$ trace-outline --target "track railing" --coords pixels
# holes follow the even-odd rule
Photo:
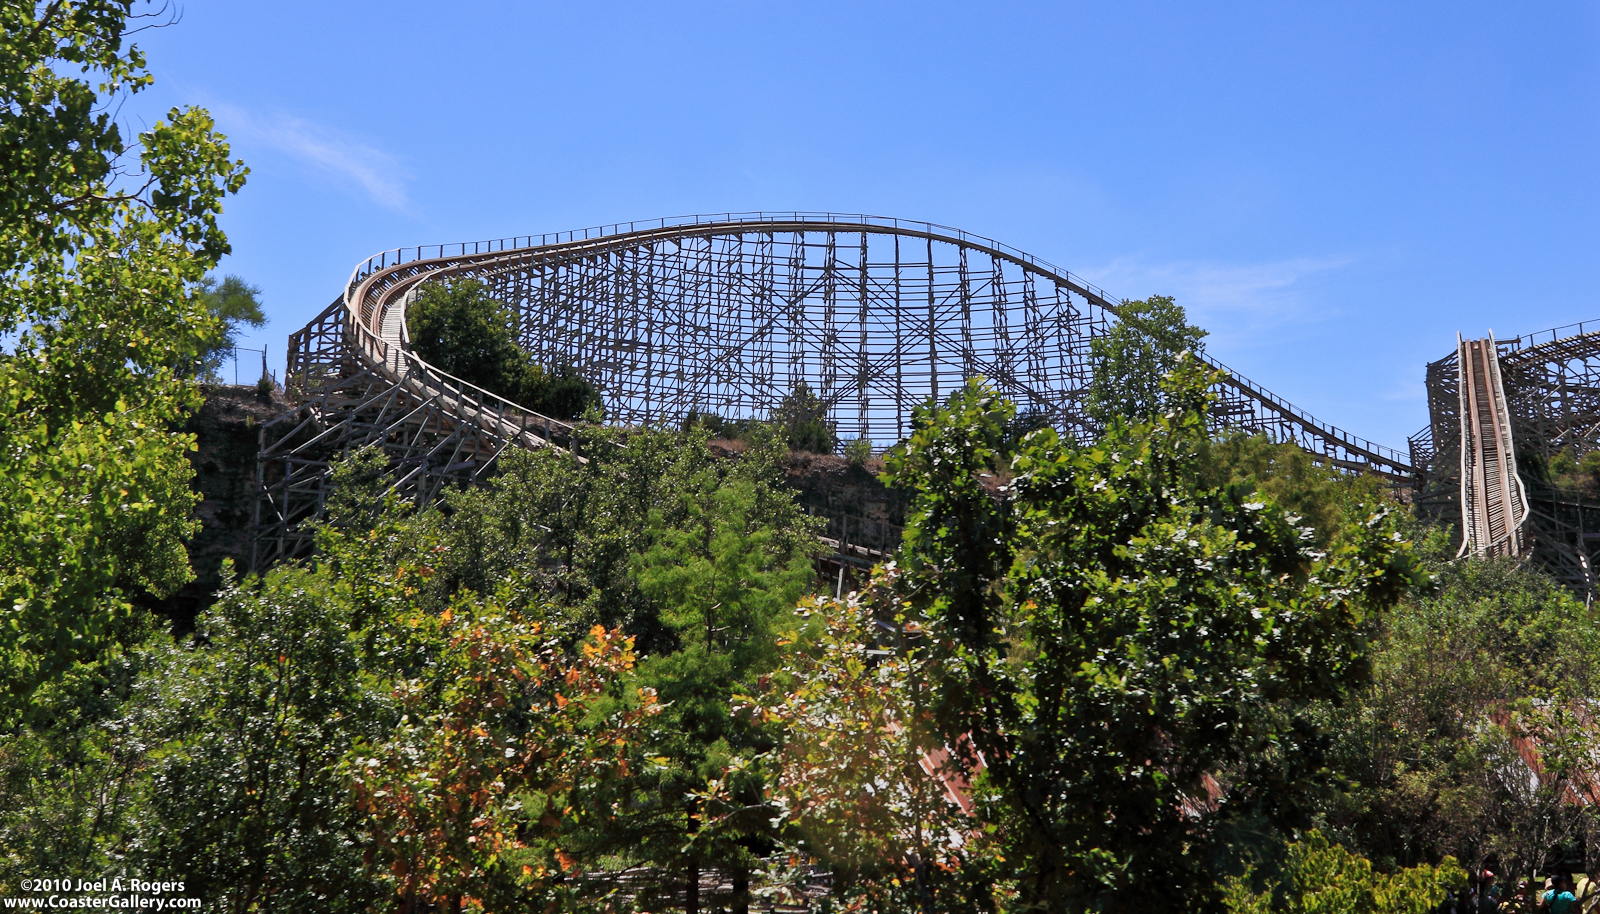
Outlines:
[[[1323,423],[1208,355],[1201,354],[1200,359],[1214,369],[1227,374],[1227,383],[1274,410],[1289,420],[1316,431],[1325,438],[1338,444],[1351,453],[1365,457],[1376,463],[1390,466],[1403,473],[1409,473],[1412,469],[1409,455],[1395,449],[1361,438],[1330,424]]]
[[[451,413],[522,447],[570,444],[574,426],[564,421],[545,416],[433,366],[409,348],[404,323],[405,294],[424,278],[451,274],[454,269],[479,259],[475,257],[410,262],[412,268],[426,264],[430,269],[391,269],[370,273],[358,282],[355,274],[347,288],[345,309],[356,352],[372,367],[407,385],[415,395],[425,398],[437,397],[451,404]],[[382,337],[381,328],[390,308],[401,308],[396,317],[400,324],[399,346]]]

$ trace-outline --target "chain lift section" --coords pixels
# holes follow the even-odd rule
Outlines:
[[[1458,340],[1458,354],[1461,430],[1461,501],[1464,533],[1459,555],[1490,556],[1519,556],[1524,551],[1524,526],[1529,510],[1518,473],[1508,408],[1502,384],[1496,349],[1492,335],[1484,340]]]

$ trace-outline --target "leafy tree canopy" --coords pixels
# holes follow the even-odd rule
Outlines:
[[[625,682],[635,662],[631,642],[618,631],[598,627],[573,635],[552,624],[541,595],[515,574],[484,596],[463,589],[441,608],[424,588],[441,548],[433,527],[391,501],[350,498],[333,507],[336,522],[319,531],[319,556],[307,566],[285,566],[229,589],[199,620],[195,638],[179,644],[163,632],[90,678],[87,667],[43,691],[54,714],[78,713],[73,725],[28,731],[0,751],[0,889],[17,892],[17,881],[49,865],[76,878],[123,876],[180,881],[209,908],[250,912],[288,907],[335,911],[545,911],[581,908],[573,855],[583,821],[578,800],[623,773],[638,750],[640,727],[658,710],[655,698]],[[350,488],[381,466],[381,456],[365,452],[336,468],[336,479]]]
[[[685,416],[683,430],[702,429],[716,437],[755,442],[775,432],[790,449],[821,454],[833,454],[836,442],[835,428],[828,418],[830,408],[804,381],[800,381],[791,391],[783,396],[766,418],[726,419],[713,413],[704,413],[692,410]],[[871,442],[864,442],[870,455]]]
[[[1328,840],[1320,831],[1312,830],[1300,841],[1289,844],[1278,881],[1261,892],[1252,892],[1247,878],[1235,877],[1229,880],[1224,900],[1228,914],[1365,914],[1427,914],[1444,899],[1451,888],[1465,882],[1466,874],[1453,858],[1446,858],[1438,867],[1422,865],[1390,874],[1375,871],[1371,862]]]
[[[1318,547],[1325,547],[1369,506],[1384,496],[1386,483],[1380,476],[1351,474],[1317,462],[1309,453],[1293,444],[1273,442],[1263,435],[1250,435],[1233,429],[1213,437],[1201,445],[1200,484],[1213,489],[1232,484],[1250,484],[1271,497],[1297,522],[1313,530]]]
[[[828,406],[810,387],[805,381],[800,381],[789,394],[785,395],[773,412],[772,421],[781,429],[790,448],[824,454],[830,454],[834,451],[835,437],[832,426],[828,421]]]
[[[1600,688],[1600,616],[1539,572],[1513,560],[1446,562],[1453,554],[1449,534],[1440,530],[1430,541],[1439,586],[1402,604],[1385,625],[1374,656],[1374,682],[1342,707],[1328,709],[1328,728],[1341,736],[1334,747],[1334,764],[1350,781],[1350,787],[1326,813],[1327,830],[1382,864],[1405,865],[1436,861],[1447,855],[1474,860],[1493,855],[1502,874],[1527,878],[1547,871],[1574,844],[1593,852],[1597,838],[1583,808],[1569,800],[1593,781],[1593,759],[1600,756],[1591,716]]]
[[[813,581],[817,528],[781,481],[787,447],[772,428],[754,429],[751,447],[738,459],[715,458],[706,447],[708,431],[625,430],[584,427],[576,443],[584,461],[552,451],[507,455],[501,472],[488,489],[454,493],[437,519],[444,545],[427,588],[440,602],[461,589],[490,594],[506,576],[523,576],[550,601],[550,619],[572,633],[596,624],[623,628],[637,637],[641,658],[633,681],[661,696],[663,711],[650,721],[636,767],[608,791],[587,798],[596,827],[584,833],[585,856],[650,864],[681,874],[716,864],[738,872],[751,866],[751,838],[768,830],[759,772],[724,774],[734,759],[767,746],[767,739],[750,720],[733,715],[733,699],[777,662],[777,635],[786,628],[797,599]],[[715,783],[733,799],[706,803]]]
[[[1201,353],[1206,331],[1189,324],[1185,312],[1170,296],[1153,296],[1143,301],[1125,301],[1119,306],[1120,318],[1102,335],[1091,340],[1092,378],[1084,405],[1089,416],[1104,427],[1119,418],[1129,422],[1145,422],[1170,407],[1162,380],[1177,367],[1178,356],[1184,352]]]
[[[1169,410],[1141,424],[1113,423],[1100,443],[1072,447],[1047,428],[1028,435],[1014,463],[1017,478],[999,498],[987,478],[1012,409],[975,383],[944,407],[919,410],[916,433],[886,463],[892,480],[917,492],[906,536],[904,570],[896,570],[889,615],[902,614],[928,633],[933,714],[945,745],[963,752],[968,775],[979,778],[977,800],[1023,909],[1130,910],[1146,903],[1148,886],[1166,886],[1166,904],[1184,908],[1212,905],[1211,887],[1239,819],[1265,816],[1285,828],[1308,814],[1295,800],[1297,785],[1317,774],[1303,768],[1301,745],[1314,736],[1313,702],[1336,697],[1365,681],[1368,637],[1418,574],[1412,554],[1383,504],[1348,518],[1328,551],[1315,551],[1272,497],[1248,484],[1202,485],[1208,378],[1188,363],[1171,374],[1160,392]]]
[[[441,370],[541,414],[571,421],[603,405],[599,392],[571,365],[540,366],[517,344],[511,329],[516,323],[514,314],[476,279],[426,284],[408,310],[407,321],[413,346],[423,359]]]
[[[202,109],[174,109],[130,144],[111,114],[124,98],[151,85],[142,53],[123,42],[135,7],[131,0],[8,4],[0,6],[0,204],[0,337],[10,343],[0,354],[0,634],[0,724],[22,716],[34,691],[79,661],[98,657],[131,622],[130,591],[169,592],[191,576],[182,543],[192,529],[186,437],[167,430],[196,401],[184,373],[216,331],[216,322],[195,291],[229,246],[216,221],[225,195],[240,190],[246,173]]]
[[[197,293],[215,322],[215,331],[199,354],[200,372],[208,378],[215,378],[218,369],[237,343],[240,325],[262,328],[267,320],[260,303],[261,290],[235,275],[227,275],[220,282],[210,275],[201,280]]]

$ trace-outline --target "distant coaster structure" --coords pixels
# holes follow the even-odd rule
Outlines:
[[[324,510],[331,458],[371,444],[388,454],[400,496],[427,503],[446,486],[484,481],[507,448],[571,448],[574,426],[540,415],[428,365],[411,347],[405,310],[425,283],[477,279],[511,309],[516,337],[537,362],[574,364],[603,392],[608,423],[676,427],[693,413],[735,418],[764,417],[802,381],[820,397],[841,439],[868,439],[881,447],[908,436],[913,407],[953,391],[975,375],[1074,439],[1088,439],[1098,431],[1083,409],[1091,374],[1090,343],[1120,318],[1121,300],[1056,266],[996,241],[946,226],[882,217],[825,213],[746,213],[670,218],[543,235],[392,250],[363,261],[333,303],[289,340],[286,386],[298,405],[262,428],[253,564],[257,569],[310,551],[305,522]],[[1213,417],[1217,424],[1292,442],[1331,465],[1411,484],[1412,458],[1318,420],[1205,355],[1202,359],[1223,373]],[[843,533],[834,544],[859,562],[868,560],[882,548],[851,551]]]

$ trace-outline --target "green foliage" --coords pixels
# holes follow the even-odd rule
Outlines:
[[[1002,431],[1001,453],[1009,455],[1016,452],[1026,435],[1036,430],[1048,427],[1050,423],[1048,415],[1041,410],[1034,408],[1017,411],[1005,424]]]
[[[773,412],[771,420],[782,432],[790,449],[822,454],[834,453],[835,433],[828,419],[829,406],[816,395],[805,381],[800,381],[791,392],[783,397]]]
[[[731,771],[737,759],[767,745],[755,726],[732,715],[731,699],[776,662],[776,634],[813,577],[816,528],[782,483],[783,443],[770,430],[758,429],[751,446],[738,460],[718,459],[706,447],[708,433],[584,428],[577,445],[585,461],[551,451],[509,454],[489,489],[452,494],[447,511],[435,519],[443,546],[427,589],[440,606],[462,588],[489,594],[508,576],[519,576],[552,604],[548,618],[563,631],[582,633],[595,623],[636,633],[642,658],[632,681],[659,694],[664,710],[650,721],[630,776],[586,800],[589,822],[581,844],[565,851],[584,860],[604,856],[677,868],[714,864],[749,866],[749,838],[766,827],[760,770]]]
[[[1206,332],[1188,323],[1185,311],[1169,296],[1154,296],[1142,301],[1124,301],[1119,307],[1120,319],[1103,334],[1091,340],[1092,378],[1084,405],[1089,417],[1104,426],[1118,418],[1132,422],[1148,421],[1171,407],[1162,380],[1177,367],[1181,352],[1201,353]]]
[[[971,745],[986,761],[976,794],[1024,909],[1077,910],[1133,906],[1151,886],[1167,886],[1166,903],[1182,909],[1210,904],[1213,862],[1227,859],[1229,832],[1250,816],[1288,824],[1306,814],[1295,798],[1309,777],[1299,753],[1314,733],[1312,702],[1338,697],[1366,676],[1366,643],[1383,613],[1414,582],[1415,564],[1387,509],[1379,504],[1348,520],[1326,552],[1315,552],[1272,497],[1247,485],[1202,486],[1207,376],[1182,364],[1162,390],[1169,411],[1140,426],[1113,421],[1102,440],[1087,449],[1069,446],[1048,429],[1031,434],[1014,461],[1015,481],[1000,499],[985,484],[1012,410],[975,382],[942,408],[920,408],[913,437],[887,461],[892,480],[917,492],[906,536],[904,571],[894,583],[898,612],[928,627],[934,716],[946,746]],[[976,755],[963,758],[975,776]]]
[[[410,338],[418,354],[432,365],[471,384],[500,395],[535,412],[564,420],[577,419],[591,408],[602,408],[600,393],[571,365],[540,366],[518,345],[510,330],[516,323],[515,315],[505,304],[492,297],[486,287],[476,280],[455,280],[447,283],[426,283],[407,313]]]
[[[1437,589],[1403,604],[1388,621],[1374,657],[1374,682],[1343,707],[1328,709],[1330,730],[1341,735],[1333,750],[1336,765],[1352,784],[1325,816],[1330,830],[1380,863],[1401,865],[1438,860],[1447,853],[1466,860],[1498,855],[1503,871],[1528,877],[1547,871],[1559,846],[1571,840],[1594,840],[1584,808],[1568,803],[1569,791],[1583,789],[1599,749],[1589,711],[1600,694],[1600,617],[1542,574],[1510,559],[1447,563],[1448,544],[1440,539]]]
[[[829,407],[811,389],[807,382],[801,380],[792,391],[783,397],[767,418],[728,419],[714,413],[692,410],[685,416],[681,427],[684,432],[702,431],[712,437],[757,444],[775,434],[791,450],[823,454],[834,453],[836,441],[835,431],[828,419]],[[871,442],[864,439],[846,444],[847,451],[853,444],[863,463],[870,456]]]
[[[844,446],[844,454],[852,467],[859,468],[865,465],[872,455],[872,442],[864,437],[848,441]]]
[[[418,353],[436,367],[469,383],[503,395],[520,394],[530,363],[507,329],[515,323],[511,310],[503,303],[492,297],[483,283],[473,280],[426,283],[407,310],[407,323],[412,345]]]
[[[440,546],[429,524],[369,492],[335,506],[342,524],[321,529],[319,559],[309,567],[287,566],[233,588],[200,619],[196,639],[180,645],[161,634],[120,664],[88,667],[41,690],[49,715],[0,752],[0,830],[6,840],[0,886],[48,870],[82,878],[117,874],[179,880],[209,908],[243,911],[285,908],[348,911],[380,908],[519,911],[563,909],[579,903],[565,847],[582,824],[577,798],[603,789],[637,754],[638,727],[657,710],[652,694],[624,684],[633,662],[631,640],[599,627],[574,639],[549,624],[540,597],[514,575],[488,596],[463,591],[442,611],[431,605],[427,585]],[[372,468],[371,457],[361,455],[338,470],[346,480]],[[31,765],[75,763],[73,778],[61,779]]]
[[[1590,451],[1579,458],[1571,448],[1565,448],[1549,459],[1546,475],[1550,483],[1556,487],[1592,499],[1600,496],[1600,451]]]
[[[0,744],[0,876],[0,892],[20,895],[20,883],[48,865],[70,874],[107,872],[120,863],[135,835],[145,792],[141,769],[145,747],[139,736],[113,724],[142,666],[136,653],[74,666],[61,677],[41,687],[34,695],[34,726],[12,730]],[[139,633],[129,632],[127,640],[136,640]]]
[[[122,42],[131,4],[100,0],[93,2],[6,5],[0,14],[0,165],[7,177],[0,189],[0,337],[11,345],[0,353],[0,629],[0,725],[11,725],[27,713],[35,690],[106,651],[131,621],[130,593],[170,591],[190,576],[181,541],[191,532],[188,451],[193,439],[167,431],[196,402],[179,369],[193,361],[216,325],[193,291],[228,247],[216,221],[223,196],[242,187],[245,173],[201,109],[175,109],[138,137],[137,166],[111,114],[121,99],[151,84],[141,53]]]
[[[773,620],[789,613],[815,573],[808,552],[796,549],[774,550],[775,531],[756,512],[763,499],[751,479],[734,479],[709,492],[686,493],[678,520],[669,528],[664,510],[651,511],[650,548],[633,558],[633,573],[643,594],[661,608],[660,619],[675,635],[682,651],[729,655],[735,667],[749,667],[758,655],[771,654]]]
[[[184,881],[187,893],[234,912],[280,905],[359,911],[386,894],[366,870],[359,840],[364,824],[335,768],[361,737],[376,737],[394,720],[381,693],[363,682],[361,644],[350,635],[357,622],[348,592],[330,574],[287,567],[270,575],[260,588],[231,589],[198,620],[196,645],[155,642],[149,649],[150,672],[140,681],[121,728],[135,732],[148,747],[145,802],[129,851],[143,874]]]
[[[818,857],[832,870],[835,897],[878,910],[969,910],[989,907],[971,887],[971,859],[983,824],[952,801],[941,775],[959,779],[959,767],[943,748],[925,685],[932,674],[927,652],[905,649],[919,638],[918,626],[901,616],[885,627],[871,610],[884,596],[875,589],[845,600],[813,599],[805,602],[793,628],[784,634],[785,657],[760,696],[748,699],[751,711],[784,731],[781,746],[773,752],[776,774],[771,787],[783,811],[792,853]]]
[[[568,658],[555,632],[493,603],[467,602],[438,616],[410,615],[408,638],[431,644],[429,679],[399,681],[394,688],[403,714],[395,727],[381,738],[364,742],[339,768],[352,785],[376,854],[390,863],[387,878],[408,910],[428,901],[455,911],[466,905],[494,911],[547,910],[547,905],[574,900],[567,874],[577,862],[561,848],[574,823],[571,802],[626,766],[640,722],[659,711],[652,693],[642,690],[637,705],[610,716],[597,707],[613,698],[620,678],[633,664],[632,640],[597,625],[577,656]]]
[[[625,785],[627,814],[609,823],[601,845],[627,849],[639,858],[673,869],[711,864],[747,871],[755,861],[742,842],[768,831],[770,813],[764,807],[764,774],[735,762],[770,747],[770,740],[751,718],[734,714],[733,696],[754,689],[757,678],[775,666],[777,635],[793,616],[796,601],[816,576],[809,553],[794,548],[780,554],[772,547],[776,532],[761,513],[755,484],[747,479],[729,481],[705,497],[688,496],[681,521],[667,528],[662,512],[652,512],[653,545],[633,561],[633,573],[642,593],[657,607],[662,625],[674,635],[678,650],[649,657],[640,665],[640,681],[656,691],[665,705],[646,746],[650,761]]]
[[[1228,914],[1428,914],[1442,901],[1450,889],[1464,882],[1466,875],[1454,859],[1446,857],[1438,867],[1422,865],[1388,875],[1374,871],[1371,862],[1330,841],[1314,829],[1303,840],[1289,844],[1278,885],[1260,893],[1251,892],[1248,878],[1233,877],[1228,883],[1223,897]]]
[[[661,603],[641,589],[640,576],[646,556],[668,539],[696,539],[709,549],[715,536],[739,525],[740,536],[757,536],[766,567],[779,569],[815,555],[817,523],[807,516],[782,481],[786,449],[772,434],[762,434],[739,460],[717,459],[706,447],[706,431],[684,434],[660,430],[623,430],[585,427],[577,442],[584,461],[552,450],[505,454],[500,472],[488,488],[451,494],[438,522],[444,544],[431,590],[442,606],[459,586],[488,595],[507,574],[524,574],[568,616],[567,629],[581,633],[596,623],[623,628],[640,639],[641,652],[652,655],[682,646],[676,630],[663,621]],[[722,515],[723,508],[739,510],[737,521]]]
[[[240,325],[258,328],[265,326],[266,318],[259,301],[261,290],[235,275],[228,275],[220,283],[210,275],[201,280],[196,293],[213,319],[215,331],[211,338],[204,343],[198,358],[200,376],[214,380],[221,365],[236,344]]]
[[[1230,431],[1202,445],[1201,485],[1216,489],[1232,484],[1251,484],[1269,496],[1297,522],[1313,530],[1317,547],[1327,547],[1336,533],[1348,527],[1350,520],[1384,495],[1384,480],[1372,475],[1356,476],[1316,462],[1307,452],[1292,444],[1274,442],[1264,436]]]

